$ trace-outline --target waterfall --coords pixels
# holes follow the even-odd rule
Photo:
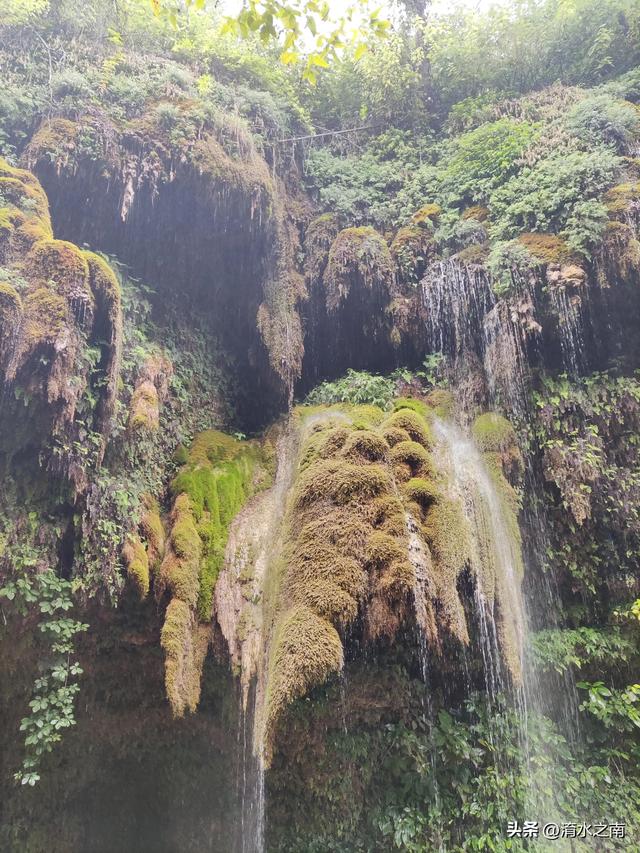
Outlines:
[[[505,688],[504,669],[502,659],[506,658],[514,681],[519,684],[523,678],[526,618],[521,586],[523,569],[519,532],[509,525],[503,500],[492,475],[475,444],[454,424],[435,419],[434,431],[441,446],[444,467],[449,475],[450,488],[461,502],[471,531],[472,573],[475,578],[475,601],[480,630],[480,642],[489,694],[494,696]]]
[[[471,352],[475,353],[482,362],[491,406],[498,405],[522,417],[526,414],[530,375],[527,348],[529,338],[537,336],[541,329],[536,319],[534,282],[519,276],[514,278],[517,295],[510,300],[498,299],[493,290],[490,276],[483,267],[465,264],[453,259],[432,264],[422,282],[422,299],[426,314],[426,338],[431,351],[449,356],[454,362]]]

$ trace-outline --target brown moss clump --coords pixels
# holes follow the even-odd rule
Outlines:
[[[140,598],[144,599],[148,593],[150,580],[148,555],[143,543],[138,536],[130,535],[127,539],[123,548],[122,554],[127,570],[127,574],[137,591]]]
[[[475,243],[468,246],[456,253],[455,257],[460,263],[471,265],[483,265],[487,259],[489,252],[489,244],[488,243]]]
[[[429,231],[419,225],[415,224],[401,228],[396,232],[390,247],[390,251],[397,268],[398,280],[402,283],[408,285],[415,285],[423,278],[429,259],[434,255],[435,245]]]
[[[161,352],[157,352],[147,357],[138,374],[134,391],[130,404],[128,425],[130,430],[153,432],[157,430],[159,426],[161,407],[168,394],[169,386],[169,381],[173,373],[173,366],[167,357]]]
[[[342,666],[342,644],[339,637],[363,614],[366,635],[370,640],[381,636],[392,637],[402,622],[408,606],[415,576],[407,556],[406,527],[401,503],[396,496],[389,446],[372,422],[382,420],[384,413],[367,413],[365,430],[355,427],[360,409],[345,407],[342,421],[337,421],[330,409],[323,422],[315,412],[308,414],[310,428],[299,452],[300,465],[286,521],[282,573],[276,599],[275,631],[270,650],[266,702],[267,756],[272,748],[277,726],[288,702],[302,695]],[[291,613],[304,614],[309,623],[308,633],[303,635],[298,617],[291,623]],[[283,648],[287,648],[287,661],[280,655]],[[319,662],[308,669],[307,660]]]
[[[411,218],[412,222],[417,225],[432,230],[439,217],[442,212],[441,206],[433,203],[425,204],[414,213]]]
[[[392,447],[400,442],[411,440],[409,434],[406,430],[393,426],[387,426],[382,431],[382,435],[389,446]]]
[[[529,233],[521,235],[516,239],[526,248],[535,260],[542,264],[548,264],[561,263],[567,260],[570,256],[570,251],[565,241],[556,235],[549,234]]]
[[[408,467],[412,476],[422,473],[426,473],[430,471],[432,467],[431,459],[430,455],[423,445],[415,441],[410,440],[408,441],[402,441],[394,445],[390,453],[390,457],[395,467],[404,466]]]
[[[351,433],[345,442],[342,452],[343,456],[356,462],[360,459],[372,462],[381,461],[385,459],[389,451],[389,447],[384,438],[371,430],[357,430]]]
[[[487,207],[476,205],[465,209],[462,214],[462,219],[467,220],[472,219],[478,222],[483,223],[487,221],[489,217],[489,211]]]
[[[347,298],[352,288],[381,291],[388,294],[393,291],[395,276],[393,260],[386,242],[382,236],[370,226],[345,229],[338,234],[331,247],[324,277],[327,310],[334,313]]]
[[[295,497],[295,507],[302,510],[318,500],[330,500],[339,505],[348,504],[352,499],[364,500],[377,496],[389,486],[389,476],[383,467],[372,465],[363,466],[340,459],[325,459],[319,461],[305,471],[299,479]]]
[[[147,380],[140,383],[135,389],[131,402],[129,420],[129,428],[134,431],[140,430],[155,431],[159,428],[160,408],[158,394],[157,390],[152,382]]]

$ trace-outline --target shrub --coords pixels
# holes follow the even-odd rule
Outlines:
[[[395,391],[395,382],[390,378],[353,370],[349,370],[345,376],[332,382],[323,382],[307,396],[306,403],[314,405],[318,404],[327,405],[338,403],[348,403],[356,405],[365,404],[376,405],[383,409],[390,409]]]
[[[514,272],[528,269],[536,265],[536,261],[525,246],[517,240],[512,240],[507,242],[499,242],[492,248],[487,261],[487,265],[493,279],[493,288],[497,296],[507,295],[512,289],[514,285]]]
[[[576,204],[597,197],[613,184],[623,161],[608,148],[600,147],[588,152],[576,151],[559,151],[543,159],[534,166],[525,168],[492,193],[489,204],[493,219],[492,236],[504,240],[514,237],[521,231],[559,232],[576,212]]]
[[[581,142],[590,147],[602,144],[612,146],[619,154],[628,151],[634,138],[640,130],[640,115],[633,105],[604,94],[599,94],[581,100],[571,109],[566,118],[566,126]]]
[[[443,165],[439,177],[439,190],[441,195],[452,203],[464,201],[482,201],[487,199],[492,189],[499,185],[518,169],[518,162],[528,147],[534,142],[539,130],[537,125],[526,122],[519,122],[509,118],[502,118],[497,121],[485,124],[454,139],[449,145],[441,161]]]
[[[594,246],[600,243],[608,221],[608,211],[603,203],[595,199],[589,199],[577,203],[568,219],[563,234],[570,248],[588,258],[591,258],[591,251]]]

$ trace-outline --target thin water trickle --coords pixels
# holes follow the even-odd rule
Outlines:
[[[588,305],[585,301],[589,291],[585,288],[581,296],[568,294],[566,286],[557,285],[550,288],[551,303],[557,315],[560,328],[560,343],[565,370],[572,376],[578,376],[586,367],[586,350],[584,336],[584,331],[588,323]]]
[[[239,822],[239,836],[236,843],[237,853],[264,853],[265,845],[265,774],[262,756],[255,750],[254,739],[256,690],[254,685],[246,708],[241,705],[239,724],[239,742],[240,771],[238,775],[240,821]]]

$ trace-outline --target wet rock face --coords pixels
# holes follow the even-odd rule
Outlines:
[[[80,430],[97,432],[102,440],[98,458],[102,455],[114,408],[121,345],[122,327],[119,284],[109,266],[99,257],[53,236],[46,197],[38,181],[29,172],[11,167],[0,159],[0,190],[9,203],[2,211],[4,227],[0,233],[4,272],[7,280],[0,282],[0,379],[3,384],[3,404],[0,410],[0,451],[8,457],[21,451],[39,451],[52,437],[67,445],[80,435]],[[80,486],[83,475],[63,450],[60,462],[66,474]]]
[[[16,736],[37,669],[33,628],[11,624],[12,643],[4,643],[0,659],[0,715],[3,721],[0,737],[3,771],[0,780],[0,849],[34,853],[112,853],[116,850],[161,853],[228,853],[240,819],[233,782],[238,759],[238,714],[231,674],[225,665],[208,661],[204,668],[199,713],[176,723],[164,698],[163,660],[158,638],[160,626],[155,603],[126,601],[119,609],[93,607],[82,615],[93,626],[77,652],[84,671],[77,723],[65,736],[58,749],[48,757],[41,781],[34,789],[14,785],[11,773],[20,762],[21,741]]]
[[[87,116],[77,123],[59,119],[43,124],[25,151],[24,160],[39,177],[50,198],[52,218],[59,233],[69,239],[90,244],[117,256],[157,292],[154,302],[156,314],[163,317],[166,305],[190,312],[217,337],[236,364],[236,391],[241,420],[249,428],[260,427],[281,412],[292,384],[299,376],[303,335],[291,331],[300,325],[296,306],[304,288],[294,271],[293,246],[295,231],[286,222],[287,212],[278,195],[284,193],[247,133],[233,132],[238,139],[230,153],[225,129],[205,126],[199,136],[176,143],[153,115],[117,129],[106,116]],[[86,145],[87,134],[93,140],[89,150]]]

